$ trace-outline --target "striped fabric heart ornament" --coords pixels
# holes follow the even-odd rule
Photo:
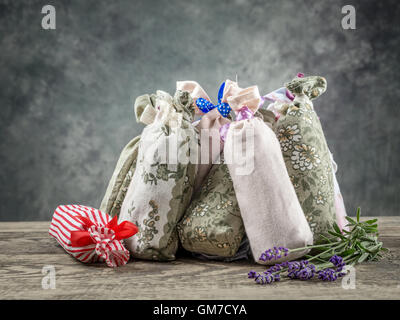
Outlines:
[[[66,251],[80,261],[85,263],[100,262],[105,262],[110,267],[116,267],[125,265],[129,259],[129,252],[125,247],[122,240],[133,236],[138,232],[138,228],[131,222],[125,221],[120,224],[117,221],[117,215],[112,220],[109,215],[97,209],[80,205],[60,205],[55,210],[51,223],[49,232]]]

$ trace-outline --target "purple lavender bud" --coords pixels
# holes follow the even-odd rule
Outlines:
[[[251,270],[248,274],[248,278],[255,278],[257,274],[255,271]]]
[[[262,275],[263,274],[258,274],[255,279],[256,283],[261,284],[269,284],[275,281],[275,279],[281,279],[279,275],[275,275],[275,276],[270,273],[266,273],[266,272]],[[276,280],[278,281],[280,280]],[[279,277],[276,277],[277,276]]]
[[[301,269],[301,263],[297,261],[293,261],[288,263],[288,271],[290,272],[294,271],[293,272],[298,270]]]
[[[336,267],[336,272],[338,272],[342,271],[344,266],[346,265],[342,257],[335,255],[331,257],[329,261]]]
[[[328,260],[333,264],[333,265],[337,267],[342,266],[344,262],[342,257],[335,255],[333,256]]]
[[[263,275],[259,274],[257,274],[255,278],[256,283],[260,284],[264,284],[264,279]]]
[[[334,270],[330,268],[327,268],[318,272],[318,278],[322,280],[323,281],[334,281],[338,278],[337,277],[335,270]]]
[[[265,281],[268,285],[269,284],[273,282],[274,281],[274,277],[273,275],[269,273],[270,274],[266,274],[264,275]]]
[[[302,280],[308,280],[314,277],[315,271],[314,273],[315,268],[312,264],[311,266],[308,266],[303,269],[299,271],[298,272],[299,278]],[[312,266],[314,267],[311,267]]]
[[[282,258],[282,256],[286,256],[285,257],[288,255],[289,249],[282,247],[276,247],[276,246],[271,249],[267,249],[264,253],[262,253],[259,259],[260,260],[264,261],[277,260]]]

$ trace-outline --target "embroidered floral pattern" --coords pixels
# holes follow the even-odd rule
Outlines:
[[[297,125],[292,125],[294,126],[288,126],[284,128],[279,129],[278,132],[278,139],[280,143],[282,150],[286,151],[293,148],[293,143],[299,142],[301,138],[300,131]]]
[[[233,206],[233,202],[229,200],[222,200],[216,207],[216,209],[226,209],[231,206]]]
[[[327,200],[327,199],[323,193],[319,190],[317,194],[314,198],[317,204],[324,204]]]
[[[183,247],[187,250],[193,252],[224,257],[229,257],[234,256],[238,249],[244,235],[244,228],[229,171],[222,158],[221,163],[213,165],[209,173],[205,179],[202,187],[193,197],[190,205],[181,221],[178,225],[178,233]]]
[[[206,232],[204,227],[195,227],[194,230],[194,235],[195,239],[201,242],[205,241],[207,238]]]
[[[193,210],[193,216],[197,216],[202,217],[206,214],[209,208],[209,206],[207,204],[203,203],[199,203]]]
[[[292,107],[294,108],[289,109],[287,114],[291,116],[301,116],[304,112],[304,110],[296,107]]]
[[[150,200],[149,204],[152,209],[148,214],[148,218],[143,220],[143,224],[140,224],[137,220],[136,223],[137,227],[138,225],[139,231],[137,235],[138,239],[138,246],[137,250],[140,250],[140,246],[145,245],[149,245],[150,242],[158,232],[157,228],[156,227],[156,222],[160,220],[160,217],[158,213],[158,206],[154,200]],[[134,209],[129,209],[132,211],[136,208],[132,208]]]
[[[151,173],[153,172],[149,172],[143,171],[142,174],[143,182],[147,184],[148,183],[157,185],[158,180],[168,181],[171,178],[177,180],[182,179],[180,178],[184,177],[185,171],[185,166],[179,163],[177,166],[177,170],[169,170],[168,168],[168,164],[160,164],[159,162],[155,162],[157,163],[151,165],[151,167],[157,167],[156,174]]]
[[[319,156],[316,152],[316,148],[305,144],[300,144],[302,145],[295,145],[292,154],[291,161],[292,159],[293,168],[297,170],[300,169],[301,171],[310,170],[311,170],[319,165],[321,161],[320,160]],[[282,150],[286,151],[285,149]]]

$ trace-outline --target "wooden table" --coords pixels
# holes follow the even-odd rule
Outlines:
[[[288,280],[268,286],[257,285],[246,277],[249,270],[263,271],[264,267],[245,261],[226,263],[199,260],[189,257],[182,257],[173,262],[132,261],[123,267],[113,269],[101,264],[85,265],[75,260],[64,251],[48,233],[49,222],[0,222],[0,299],[7,299],[218,299],[400,299],[400,217],[380,217],[378,222],[381,238],[385,246],[391,250],[391,254],[382,261],[365,263],[356,267],[356,289],[343,289],[340,281],[329,283],[316,280],[310,281]],[[54,266],[56,273],[56,289],[42,289],[43,270],[45,265]]]

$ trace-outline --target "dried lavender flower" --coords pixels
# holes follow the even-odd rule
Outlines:
[[[263,253],[261,255],[259,259],[260,260],[266,262],[266,261],[275,260],[281,259],[283,255],[285,257],[288,255],[289,249],[284,247],[274,247],[270,249],[268,249]]]

